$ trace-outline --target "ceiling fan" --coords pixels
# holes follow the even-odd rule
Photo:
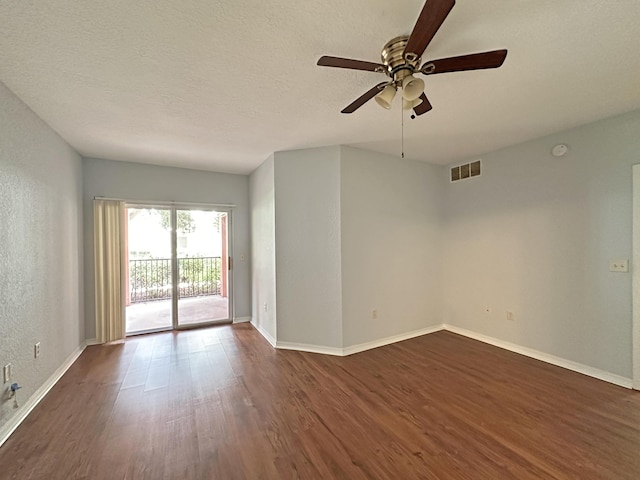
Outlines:
[[[343,109],[341,113],[351,114],[374,97],[378,104],[389,110],[398,88],[402,88],[403,110],[413,109],[416,115],[421,115],[433,109],[424,92],[424,81],[413,76],[417,73],[427,75],[470,70],[496,68],[502,66],[507,54],[507,50],[498,50],[428,61],[421,66],[421,57],[429,44],[455,4],[455,0],[427,0],[410,35],[395,37],[385,44],[381,53],[382,63],[377,63],[330,56],[321,56],[316,65],[367,71],[386,74],[390,80],[379,83]]]

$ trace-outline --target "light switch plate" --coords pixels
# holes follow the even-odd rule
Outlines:
[[[609,270],[612,272],[628,272],[629,270],[629,260],[627,259],[618,259],[616,260],[612,260],[610,261]]]

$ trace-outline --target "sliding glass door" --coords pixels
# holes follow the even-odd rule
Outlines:
[[[196,208],[180,206],[129,205],[127,207],[126,240],[127,264],[125,285],[126,323],[127,335],[190,327],[230,321],[230,299],[231,291],[229,255],[230,212],[207,208]]]
[[[125,292],[126,335],[135,334],[144,332],[171,329],[173,325],[172,252],[171,211],[167,208],[126,207],[126,231],[127,247],[125,251],[127,256],[126,263],[129,267],[126,271]]]
[[[229,320],[228,248],[227,213],[210,210],[190,209],[178,209],[176,213],[177,219],[177,257],[178,287],[177,294],[178,326],[189,326]]]

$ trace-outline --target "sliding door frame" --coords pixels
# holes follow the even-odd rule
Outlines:
[[[222,324],[233,324],[234,312],[234,306],[233,297],[234,293],[233,280],[233,205],[200,204],[196,203],[141,201],[122,200],[125,204],[125,211],[129,208],[152,209],[168,209],[170,213],[171,235],[171,260],[172,272],[171,276],[172,286],[172,307],[171,311],[172,327],[152,329],[133,333],[133,335],[172,330],[184,330]],[[180,325],[178,315],[179,286],[178,284],[179,268],[177,252],[177,210],[195,210],[225,213],[227,217],[227,253],[228,257],[227,280],[227,292],[228,318],[193,324]],[[121,289],[125,290],[124,282]],[[125,301],[123,296],[123,310]]]
[[[213,205],[202,205],[174,203],[171,209],[172,235],[172,261],[173,303],[172,318],[174,330],[185,330],[207,326],[223,324],[232,324],[234,316],[233,305],[233,265],[231,261],[232,257],[232,209],[228,207],[221,207]],[[179,265],[177,253],[177,210],[194,210],[224,213],[227,215],[227,253],[228,257],[227,262],[227,308],[228,318],[193,324],[179,325],[179,290],[178,285]],[[221,266],[225,264],[221,259]]]
[[[633,193],[632,194],[632,222],[633,226],[632,241],[632,262],[631,266],[632,282],[632,365],[633,388],[640,391],[640,270],[640,229],[640,164],[635,164],[632,168]]]

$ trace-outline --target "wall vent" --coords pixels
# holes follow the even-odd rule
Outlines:
[[[481,162],[482,161],[478,160],[467,164],[457,166],[451,168],[451,174],[450,181],[453,182],[481,175]]]

